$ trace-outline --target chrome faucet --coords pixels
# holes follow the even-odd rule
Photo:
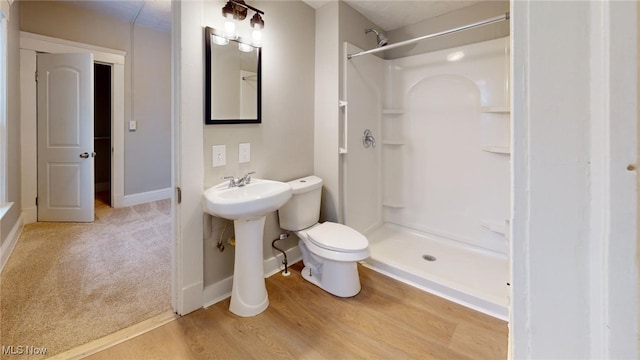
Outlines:
[[[226,179],[230,180],[229,183],[228,188],[236,187],[240,187],[248,184],[252,181],[250,175],[256,173],[253,171],[248,173],[247,173],[243,176],[241,178],[237,178],[233,176],[226,176],[221,179],[228,180]]]

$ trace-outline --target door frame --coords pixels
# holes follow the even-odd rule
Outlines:
[[[510,359],[550,357],[605,358],[638,358],[640,354],[639,330],[640,266],[640,245],[638,241],[638,55],[640,13],[636,2],[559,2],[511,1],[512,77],[512,171],[511,284],[509,339]],[[569,94],[562,102],[552,99],[559,93]]]
[[[112,65],[112,156],[111,165],[112,169],[111,200],[113,207],[122,207],[124,202],[124,127],[125,111],[124,104],[125,82],[125,60],[126,52],[25,32],[20,32],[21,90],[21,135],[22,191],[22,210],[27,224],[37,221],[37,206],[35,202],[37,195],[37,138],[36,85],[34,79],[37,52],[58,53],[69,53],[88,52],[94,54],[94,61]]]

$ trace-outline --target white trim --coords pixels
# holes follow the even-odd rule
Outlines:
[[[512,138],[514,142],[512,164],[514,185],[511,254],[512,283],[510,337],[510,358],[577,358],[638,359],[640,355],[638,340],[639,310],[637,169],[638,121],[638,14],[637,1],[610,1],[585,3],[513,1],[511,15],[513,60]],[[552,59],[539,56],[540,50],[563,54]],[[559,32],[567,35],[560,39],[556,38]],[[557,94],[567,95],[557,102]]]
[[[36,52],[63,53],[70,53],[91,52],[94,56],[94,60],[112,65],[112,89],[113,93],[112,102],[113,129],[112,134],[112,204],[121,203],[124,196],[124,123],[125,119],[124,98],[125,89],[124,68],[126,52],[89,45],[20,31],[21,63],[21,129],[22,199],[23,213],[27,214],[26,221],[33,222],[37,220],[37,208],[35,208],[35,199],[37,195],[37,159],[36,126],[37,122],[35,106],[36,102],[36,87],[33,73],[36,65]]]
[[[230,276],[222,280],[213,284],[206,286],[203,291],[202,298],[203,307],[206,308],[226,299],[230,297],[232,290],[233,276]],[[265,275],[265,279],[274,275],[278,276],[284,270],[281,267],[282,262],[281,258],[283,257],[279,254],[265,260],[264,261],[263,266]],[[294,264],[298,262],[302,259],[302,255],[298,245],[286,250],[287,255],[288,265]]]
[[[114,205],[114,207],[126,207],[160,200],[167,199],[171,198],[172,194],[172,188],[166,188],[164,189],[156,190],[147,192],[129,195],[125,196]]]
[[[125,144],[124,140],[125,128],[124,110],[125,108],[125,66],[122,64],[112,64],[112,108],[114,109],[112,115],[112,144],[111,165],[113,173],[111,179],[111,202],[113,207],[117,207],[115,204],[124,197],[124,188]],[[116,116],[116,109],[118,109],[118,116]],[[115,90],[120,89],[120,91]]]
[[[511,212],[509,240],[510,276],[509,315],[509,359],[531,357],[532,337],[531,323],[530,280],[530,248],[531,244],[529,224],[531,201],[529,189],[531,167],[529,153],[529,127],[530,120],[527,94],[529,73],[528,64],[529,54],[528,50],[529,42],[529,2],[523,1],[514,1],[510,3],[511,65],[511,98],[510,102],[511,112],[511,147],[512,151],[510,164],[511,176]]]
[[[7,24],[8,18],[8,14],[3,7],[0,12],[0,53],[3,57],[0,57],[0,206],[8,200],[7,180],[8,172],[7,166],[8,140],[8,111],[7,107],[8,101],[8,84],[8,72],[7,74],[8,58],[7,36],[8,31]]]
[[[610,221],[610,199],[606,190],[609,186],[608,169],[610,165],[609,158],[609,124],[608,113],[610,109],[609,91],[611,87],[608,71],[609,64],[608,59],[609,38],[610,34],[606,13],[608,9],[604,2],[592,2],[591,7],[590,47],[591,67],[591,98],[601,101],[591,101],[590,110],[593,115],[590,126],[591,178],[590,194],[591,198],[590,223],[591,221],[589,270],[590,284],[590,323],[593,324],[590,329],[590,353],[593,358],[605,358],[606,338],[605,329],[601,326],[606,320],[606,298],[601,294],[606,294],[608,286],[606,273],[607,233]]]
[[[0,204],[0,222],[2,219],[8,212],[13,205],[14,203],[12,202],[8,202],[10,203]]]
[[[0,273],[2,272],[15,247],[20,236],[24,225],[23,217],[21,215],[14,225],[7,237],[2,244],[0,248]]]
[[[638,245],[638,191],[637,187],[638,135],[638,2],[605,1],[602,7],[593,2],[592,12],[601,16],[605,39],[602,52],[604,74],[602,87],[607,90],[606,99],[596,98],[607,105],[603,107],[605,115],[601,120],[606,131],[600,134],[606,137],[603,148],[596,153],[606,159],[604,170],[606,180],[602,189],[607,210],[603,235],[592,240],[604,244],[603,253],[591,254],[603,258],[602,270],[604,285],[600,300],[591,312],[600,312],[605,315],[603,322],[591,325],[601,327],[604,339],[599,339],[603,351],[589,354],[593,358],[601,357],[613,359],[639,358],[640,352],[638,341],[639,331],[639,261],[637,257]],[[591,343],[598,334],[592,334]]]
[[[172,0],[171,7],[172,18],[171,45],[171,141],[171,187],[177,190],[180,186],[180,161],[179,156],[181,143],[180,126],[177,122],[181,119],[180,114],[180,76],[181,70],[180,61],[181,57],[180,44],[181,44],[180,37],[182,24],[181,17],[181,4]],[[172,286],[171,291],[171,300],[172,308],[179,314],[183,314],[181,307],[183,295],[180,290],[183,282],[183,265],[186,260],[182,251],[183,244],[181,215],[182,211],[180,204],[176,199],[172,202],[172,237],[173,241],[172,254],[171,282]],[[204,273],[200,279],[204,280]],[[198,260],[204,261],[202,257]],[[202,292],[200,296],[202,299]]]
[[[230,297],[231,296],[232,288],[233,276],[230,276],[222,280],[213,284],[206,286],[203,291],[203,307],[206,308],[211,306]]]
[[[103,62],[113,64],[125,64],[125,56],[128,54],[124,51],[100,47],[46,36],[20,31],[20,48],[35,50],[42,52],[53,53],[76,53],[81,52],[83,53],[90,52],[94,54],[94,61]]]
[[[29,224],[37,222],[37,207],[35,206],[31,206],[31,207],[22,209],[22,216],[25,224]]]
[[[177,313],[183,315],[202,307],[204,275],[203,223],[202,199],[204,186],[203,122],[202,118],[203,96],[189,96],[194,94],[193,84],[202,83],[203,73],[203,39],[201,22],[193,19],[203,19],[203,3],[199,1],[172,1],[173,24],[172,29],[172,122],[172,188],[181,188],[181,202],[175,201],[173,207],[174,253],[172,270],[173,278],[172,303]],[[199,289],[188,284],[200,284]]]
[[[0,205],[4,204],[7,200],[8,193],[7,184],[8,169],[7,165],[8,141],[8,136],[7,132],[9,131],[8,120],[9,113],[7,107],[8,102],[7,98],[8,76],[7,69],[9,58],[9,51],[7,44],[8,28],[7,30],[8,13],[4,9],[0,9],[0,53],[2,56],[0,59]]]
[[[36,69],[36,50],[20,49],[20,94],[21,98],[20,107],[21,126],[20,124],[21,170],[21,200],[22,212],[24,216],[25,223],[29,224],[37,221],[37,209],[36,205],[37,189],[37,120],[36,83],[34,80]]]
[[[202,308],[202,297],[204,285],[203,282],[197,282],[184,287],[180,291],[183,295],[183,303],[182,305],[184,309],[193,309],[179,315],[184,315],[192,311]]]

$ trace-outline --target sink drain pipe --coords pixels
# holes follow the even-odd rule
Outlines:
[[[288,266],[287,255],[285,251],[277,247],[275,244],[278,240],[282,240],[288,238],[289,234],[287,233],[284,233],[280,234],[279,238],[273,240],[272,243],[272,248],[273,248],[279,251],[283,254],[284,258],[283,262],[281,263],[283,264],[285,268],[283,272],[282,273],[283,276],[288,276],[291,274],[288,270]]]

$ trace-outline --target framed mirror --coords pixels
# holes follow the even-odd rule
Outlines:
[[[229,40],[221,36],[212,27],[205,27],[205,124],[227,124],[250,123],[261,123],[261,49],[245,43],[240,39],[236,40]]]

